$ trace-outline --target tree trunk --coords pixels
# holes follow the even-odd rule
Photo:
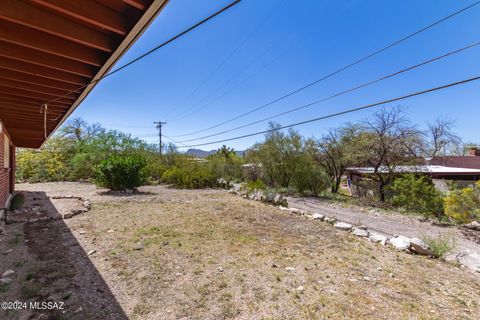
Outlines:
[[[381,182],[379,188],[379,194],[380,200],[383,204],[385,201],[385,183]]]
[[[335,177],[333,181],[332,180],[331,192],[334,193],[338,193],[340,184],[341,182],[341,177]]]

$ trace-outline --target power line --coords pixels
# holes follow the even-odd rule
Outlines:
[[[86,84],[85,84],[74,90],[70,91],[64,95],[53,99],[46,102],[43,104],[48,104],[56,101],[67,96],[72,93],[75,93],[81,90],[90,85],[95,84],[100,81],[118,72],[135,63],[165,46],[179,38],[219,15],[237,4],[243,0],[234,0],[229,4],[207,17],[198,22],[167,40],[123,65],[119,67],[97,79],[93,80]]]
[[[243,135],[231,138],[198,144],[183,146],[187,148],[202,146],[226,142],[240,139],[276,131],[297,126],[330,118],[362,110],[367,109],[380,105],[393,102],[398,101],[432,92],[437,91],[451,87],[460,85],[479,80],[480,76],[475,77],[447,84],[442,86],[436,87],[413,93],[399,97],[355,108],[311,119],[275,128]]]
[[[280,38],[277,42],[267,49],[264,53],[253,60],[246,66],[229,79],[223,84],[205,97],[195,105],[194,104],[193,108],[200,107],[198,108],[202,109],[206,107],[219,100],[229,93],[234,89],[239,89],[237,88],[245,83],[245,82],[264,70],[288,53],[292,48],[296,46],[304,40],[303,38],[296,41],[289,46],[279,54],[251,74],[239,81],[235,86],[223,91],[220,95],[209,101],[205,101],[209,98],[215,93],[229,84],[233,80],[255,63],[257,61],[264,56],[273,48],[284,39],[286,35],[284,37]],[[171,121],[183,120],[188,117],[194,113],[198,110],[196,108],[192,113],[188,114],[183,117],[174,119]],[[181,137],[185,135],[180,135],[175,137]]]
[[[322,99],[306,104],[300,106],[262,119],[239,126],[226,130],[208,135],[197,138],[186,140],[182,140],[179,142],[189,142],[201,140],[215,136],[221,135],[247,127],[281,116],[300,110],[331,99],[344,95],[387,79],[401,74],[415,69],[425,65],[464,51],[475,47],[480,45],[480,41],[467,46],[451,51],[447,53],[422,62],[418,64],[405,68],[401,70],[381,77],[376,79],[354,87],[344,91],[334,94]]]
[[[222,122],[194,132],[174,136],[177,137],[182,137],[192,135],[206,131],[231,122],[278,102],[287,98],[312,86],[336,75],[354,66],[379,54],[411,38],[443,22],[479,4],[480,4],[480,1],[477,1],[472,4],[461,9],[414,32],[384,47],[369,54],[368,55],[353,62],[312,82],[271,101],[244,113]]]
[[[278,39],[274,44],[269,47],[262,53],[253,59],[246,65],[219,86],[218,86],[209,93],[192,105],[191,109],[185,112],[174,119],[172,121],[182,120],[189,117],[194,114],[206,107],[214,101],[208,101],[213,95],[226,86],[233,80],[237,78],[240,75],[247,70],[259,60],[263,57],[271,50],[280,43],[287,37],[287,33],[285,35]]]
[[[254,34],[258,32],[267,21],[272,17],[274,12],[281,7],[284,1],[283,0],[275,7],[274,7],[272,11],[264,17],[260,23],[253,29],[253,31],[248,34],[246,38],[241,41],[229,54],[215,69],[215,70],[206,77],[188,96],[184,98],[182,102],[179,103],[166,112],[165,117],[166,117],[174,110],[184,105],[186,101],[187,101],[217,73],[235,54],[238,50],[248,42]]]
[[[166,135],[163,135],[164,137],[171,141],[175,144],[177,144],[183,147],[186,146],[180,142],[177,141]]]

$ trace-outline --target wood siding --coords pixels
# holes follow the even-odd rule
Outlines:
[[[9,168],[4,168],[5,150],[5,140],[6,130],[4,125],[0,121],[0,125],[2,129],[0,133],[0,208],[4,207],[10,193],[13,192],[13,185],[12,180],[14,169],[15,168],[11,165],[14,164],[14,156],[13,147],[9,145],[10,151],[10,161]]]

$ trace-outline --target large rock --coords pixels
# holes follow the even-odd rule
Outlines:
[[[376,243],[382,243],[380,244],[385,245],[388,238],[386,236],[376,233],[371,233],[369,237],[369,241]]]
[[[480,222],[476,221],[474,221],[470,223],[464,225],[464,227],[472,230],[480,231]]]
[[[357,227],[353,228],[352,234],[356,236],[363,237],[367,237],[369,236],[369,232],[366,229],[362,228]]]
[[[352,225],[344,222],[338,222],[334,224],[334,227],[341,230],[346,231],[350,231],[352,229]]]
[[[461,264],[477,272],[480,272],[480,256],[479,254],[467,249],[460,252],[455,256],[455,260]]]
[[[396,236],[390,239],[389,240],[389,244],[391,244],[396,250],[400,251],[404,251],[410,248],[410,239],[404,236],[399,235],[401,236]]]
[[[417,238],[413,238],[411,239],[410,240],[410,250],[411,250],[416,253],[421,255],[425,255],[429,256],[433,255],[433,253],[429,247],[423,240]]]

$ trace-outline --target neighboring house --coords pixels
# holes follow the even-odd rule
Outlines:
[[[474,185],[476,181],[480,180],[480,148],[471,148],[466,156],[447,156],[422,159],[418,165],[402,166],[398,166],[394,168],[394,173],[400,175],[405,173],[424,174],[431,177],[437,189],[443,192],[448,191],[449,185],[453,183],[460,187]],[[378,194],[378,186],[371,178],[374,172],[374,168],[370,167],[352,167],[347,169],[346,174],[348,181],[348,186],[351,194],[358,197],[365,196],[376,197]],[[384,174],[388,173],[388,168],[382,167],[377,171]]]
[[[39,148],[68,117],[83,100],[98,82],[112,67],[142,33],[166,4],[168,0],[61,0],[37,0],[33,1],[1,0],[0,6],[0,208],[8,207],[10,197],[14,190],[15,154],[15,147]]]

